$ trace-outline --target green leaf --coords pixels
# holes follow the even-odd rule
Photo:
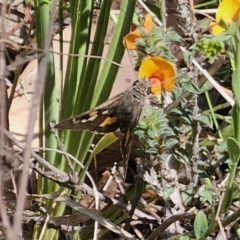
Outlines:
[[[135,11],[133,15],[132,23],[138,26],[142,25],[141,24],[139,16],[139,13],[138,15]]]
[[[207,30],[209,27],[210,22],[211,24],[211,19],[207,18],[205,18],[201,20],[197,23],[197,27],[203,30]]]
[[[184,61],[186,64],[186,65],[190,66],[192,63],[193,56],[193,52],[187,50],[183,52],[183,57]]]
[[[79,179],[81,180],[82,179],[84,180],[86,170],[87,170],[94,156],[99,153],[103,150],[110,146],[111,144],[118,140],[118,137],[113,133],[107,133],[100,139],[94,148],[87,161],[85,165],[85,168],[80,173]]]
[[[113,143],[118,140],[118,137],[113,133],[108,133],[104,135],[98,142],[94,148],[90,156],[89,157],[88,161],[91,161],[94,156],[111,145]]]
[[[168,199],[174,191],[174,188],[172,187],[170,187],[164,190],[164,199]]]
[[[202,185],[199,190],[199,196],[200,196],[205,199],[202,199],[204,200],[206,199],[210,204],[211,205],[213,205],[213,197],[216,196],[216,193],[212,188],[205,185]]]
[[[227,149],[227,142],[226,141],[222,141],[222,142],[219,143],[221,144],[215,145],[219,150],[220,153],[222,153],[226,151]]]
[[[49,58],[47,64],[48,68],[46,78],[46,84],[43,96],[43,108],[41,108],[40,127],[40,135],[39,133],[40,141],[40,145],[46,147],[55,149],[57,145],[56,140],[54,136],[51,132],[49,122],[56,122],[57,114],[57,104],[55,76],[54,61],[54,57],[52,51],[53,51],[52,46],[49,50]],[[49,30],[49,16],[50,6],[49,2],[35,1],[36,5],[35,5],[37,13],[36,20],[36,29],[37,27],[36,35],[38,48],[43,50],[46,39],[47,34]],[[46,151],[45,156],[51,164],[52,163],[55,155],[55,153],[50,151]],[[40,192],[44,189],[42,187],[38,189]],[[49,186],[45,184],[45,187]]]
[[[118,71],[119,67],[112,63],[114,61],[115,62],[120,63],[122,59],[124,52],[122,41],[123,37],[129,32],[129,27],[132,20],[133,15],[136,2],[136,0],[129,1],[126,0],[122,1],[121,9],[117,24],[114,31],[111,41],[109,45],[109,50],[105,58],[112,61],[112,62],[106,61],[104,64],[98,79],[98,83],[95,89],[94,95],[92,101],[91,106],[95,106],[103,102],[110,93],[116,76]]]
[[[212,84],[208,81],[206,81],[201,87],[199,91],[200,91],[200,94],[205,92],[206,91],[212,88]]]
[[[222,135],[224,140],[226,141],[229,137],[233,137],[234,135],[233,130],[233,126],[231,125],[233,124],[229,125],[225,127],[222,129],[221,130]]]
[[[72,34],[71,36],[69,53],[74,54],[80,54],[84,55],[88,53],[89,49],[90,37],[91,26],[92,20],[92,15],[93,1],[81,1],[72,1],[71,4]],[[62,120],[68,118],[74,114],[75,114],[74,109],[77,101],[77,97],[81,88],[80,88],[83,77],[84,77],[87,59],[82,57],[77,58],[71,54],[68,59],[66,74],[62,96],[60,118]],[[78,40],[81,39],[81,41]]]
[[[213,122],[211,116],[207,114],[202,114],[195,119],[201,123],[205,124],[206,125],[212,129],[213,127]]]
[[[220,19],[219,23],[218,23],[220,27],[221,27],[227,30],[229,26],[221,19]]]
[[[101,59],[91,58],[88,61],[85,71],[84,77],[81,79],[78,97],[75,106],[75,113],[83,112],[90,109],[91,103],[93,96],[94,91],[97,82],[97,78],[99,74]],[[107,33],[107,29],[109,21],[109,17],[111,9],[111,2],[105,0],[101,6],[101,10],[98,18],[97,25],[94,38],[92,44],[91,55],[96,56],[103,56],[103,51],[105,44],[105,38]]]
[[[182,42],[183,40],[181,36],[175,31],[172,31],[170,27],[167,31],[166,35],[167,41],[172,43],[173,42]]]
[[[199,211],[194,221],[194,233],[196,238],[199,239],[205,235],[203,234],[207,231],[208,227],[208,224],[206,216],[203,212],[204,211]]]
[[[194,94],[199,94],[199,88],[191,81],[189,80],[191,79],[186,78],[182,78],[180,83],[181,83],[182,86],[185,90]]]
[[[237,163],[239,159],[240,155],[240,148],[238,143],[235,138],[230,137],[230,139],[229,137],[227,141],[228,151],[229,155],[233,163]]]
[[[178,161],[185,163],[189,163],[190,162],[190,158],[189,154],[187,150],[182,148],[178,148],[180,149],[175,150],[175,154],[174,155],[176,154],[177,157],[175,158],[179,160]]]

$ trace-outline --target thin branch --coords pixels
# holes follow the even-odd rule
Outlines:
[[[5,204],[3,200],[3,167],[2,169],[3,163],[3,157],[2,155],[4,151],[4,145],[8,142],[6,141],[5,140],[4,129],[7,125],[7,99],[5,81],[6,68],[5,55],[4,53],[5,49],[5,44],[4,42],[0,42],[0,126],[2,126],[0,129],[0,154],[1,152],[0,161],[1,166],[0,169],[0,214],[3,224],[3,226],[7,229],[5,229],[7,232],[11,230],[11,226],[8,218]],[[2,1],[1,8],[1,24],[0,28],[1,36],[2,39],[5,39],[5,33],[6,35],[5,28],[5,21],[6,5],[6,1]]]
[[[52,51],[52,50],[48,52],[53,53],[57,55],[68,56],[79,57],[88,58],[99,59],[103,60],[107,62],[109,62],[117,66],[123,67],[122,66],[122,64],[120,64],[114,61],[112,61],[108,59],[101,56],[94,55],[80,54],[76,54],[64,53],[56,51]],[[24,49],[35,50],[41,52],[45,51],[44,50],[39,48],[34,48],[26,46],[22,47]]]
[[[166,220],[153,232],[152,233],[147,239],[148,240],[153,240],[158,238],[169,226],[177,221],[184,220],[190,220],[194,219],[195,215],[194,213],[186,213],[179,215],[175,215],[171,217]]]
[[[49,162],[42,158],[37,154],[33,151],[30,152],[30,153],[33,158],[37,160],[40,164],[51,171],[55,173],[56,176],[59,176],[63,182],[72,181],[73,184],[77,183],[77,180],[72,180],[75,178],[69,174],[66,173],[55,167],[49,163]],[[22,143],[16,139],[6,130],[4,130],[4,134],[12,141],[12,143],[18,147],[23,150],[25,148],[25,144]],[[30,167],[34,167],[32,166],[30,165]]]

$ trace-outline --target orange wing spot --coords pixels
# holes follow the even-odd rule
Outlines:
[[[101,127],[106,127],[104,126],[109,125],[113,123],[117,122],[117,116],[113,116],[115,117],[108,117],[100,124],[98,125]]]
[[[93,116],[99,114],[97,113],[99,112],[94,110],[90,112],[89,115],[89,116]]]

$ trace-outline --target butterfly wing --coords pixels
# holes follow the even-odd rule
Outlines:
[[[119,129],[123,134],[120,143],[121,154],[124,162],[125,174],[127,167],[129,155],[132,143],[132,140],[135,128],[137,124],[143,108],[145,102],[147,86],[143,83],[137,81],[137,85],[129,88],[124,93],[120,94],[115,97],[108,100],[97,107],[86,112],[68,119],[60,123],[55,126],[56,128],[76,130],[85,130],[94,131],[98,133],[102,133],[113,132]]]
[[[55,125],[55,128],[65,129],[76,130],[86,130],[93,131],[97,133],[105,133],[112,132],[116,131],[119,127],[119,123],[117,113],[118,106],[119,104],[118,100],[121,95],[121,94],[118,95],[106,101],[97,107],[90,110],[81,114],[68,119]]]

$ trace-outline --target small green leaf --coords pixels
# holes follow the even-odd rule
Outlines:
[[[200,94],[205,93],[203,92],[207,91],[212,88],[212,84],[208,81],[206,81],[201,87],[199,91],[200,91]]]
[[[167,37],[167,41],[170,42],[182,42],[183,40],[181,36],[176,33],[176,31],[171,31],[171,28],[169,28],[167,32],[167,36],[165,37]]]
[[[218,150],[220,153],[224,153],[227,149],[227,142],[225,141],[220,142],[217,146],[216,144],[215,146]]]
[[[187,150],[182,148],[180,148],[176,150],[174,155],[178,156],[175,158],[179,160],[178,161],[182,162],[183,163],[189,163],[190,161],[190,159],[189,154]]]
[[[187,50],[183,52],[183,57],[184,61],[186,64],[186,65],[190,66],[192,63],[193,56],[193,52]]]
[[[147,38],[149,34],[149,31],[147,30],[143,27],[138,27],[139,33],[140,31],[141,38],[142,38]],[[146,41],[144,39],[142,40]]]
[[[204,139],[200,142],[201,147],[202,146],[214,146],[214,142],[211,140],[206,138]]]
[[[213,198],[212,191],[207,189],[204,190],[200,192],[199,193],[200,196],[208,201],[211,206],[213,203]]]
[[[236,141],[237,140],[231,137],[229,137],[227,141],[228,151],[230,157],[232,161],[232,162],[236,164],[238,162],[240,155],[240,148],[238,142]]]
[[[209,24],[211,23],[211,19],[207,18],[205,18],[201,20],[197,23],[197,27],[201,29],[206,30],[209,28]]]
[[[202,123],[206,125],[212,129],[213,127],[213,123],[212,119],[210,115],[202,114],[195,119],[201,123]]]
[[[139,26],[141,25],[139,17],[139,13],[138,15],[136,12],[134,12],[132,21],[134,25],[135,23],[138,27]]]
[[[229,26],[221,19],[220,19],[219,23],[218,23],[220,27],[221,27],[227,30]]]
[[[89,157],[88,161],[92,161],[91,160],[93,157],[94,156],[109,146],[113,143],[118,140],[118,137],[113,133],[108,133],[104,135],[99,141],[96,145],[91,154]]]
[[[172,187],[170,187],[164,190],[164,199],[168,199],[174,191],[174,188]]]
[[[234,136],[233,129],[232,123],[231,125],[227,125],[227,126],[221,129],[221,132],[224,140],[226,141],[229,137],[233,137]]]
[[[199,94],[199,89],[193,82],[186,78],[180,80],[182,81],[180,82],[182,86],[185,90],[194,94]]]
[[[198,240],[199,239],[204,236],[204,234],[208,228],[208,224],[206,216],[203,212],[204,211],[199,211],[194,221],[194,230],[195,236]]]

